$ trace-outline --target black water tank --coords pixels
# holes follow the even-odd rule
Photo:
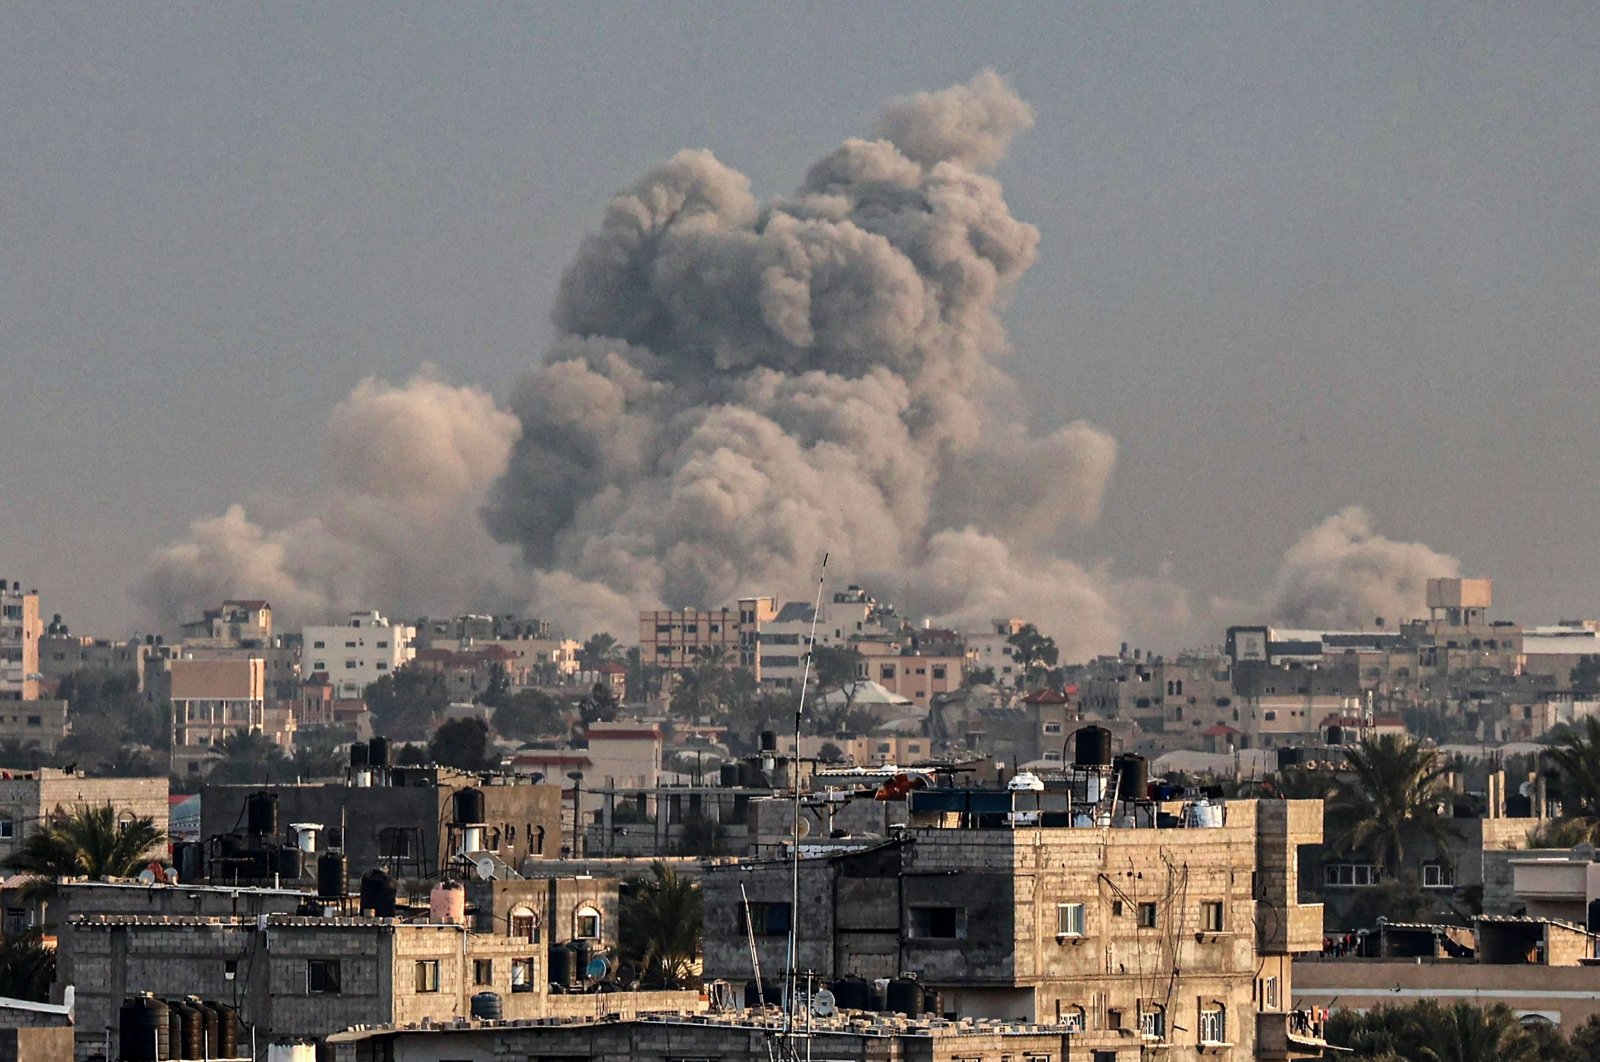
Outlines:
[[[835,996],[836,1006],[842,1010],[871,1010],[870,984],[862,977],[851,976],[832,981],[831,990]]]
[[[246,813],[247,829],[250,834],[258,836],[274,836],[277,832],[278,794],[262,791],[246,797]]]
[[[777,748],[776,733],[769,730],[765,730],[760,733],[760,743],[759,747],[761,752],[775,752]]]
[[[470,1002],[470,1013],[473,1018],[484,1020],[499,1020],[502,1016],[502,998],[497,992],[485,991],[473,995]]]
[[[163,1002],[148,994],[127,999],[119,1010],[119,1056],[126,1062],[153,1062],[170,1058],[169,1010]]]
[[[282,846],[276,852],[276,873],[284,883],[298,882],[302,874],[304,865],[304,854],[299,848],[292,846]]]
[[[1111,735],[1105,728],[1094,726],[1085,726],[1076,731],[1074,741],[1075,765],[1081,767],[1096,767],[1111,764]]]
[[[1327,741],[1329,745],[1334,746],[1344,745],[1344,728],[1340,725],[1334,724],[1327,727]]]
[[[197,997],[191,996],[185,998],[185,1003],[198,1012],[201,1020],[201,1053],[195,1057],[205,1059],[219,1057],[219,1028],[220,1024],[219,1015],[215,1005],[202,1000]]]
[[[885,1012],[889,1010],[888,995],[888,981],[873,980],[869,986],[869,1009],[878,1012]]]
[[[909,1017],[917,1017],[923,1013],[923,992],[921,984],[913,978],[902,977],[890,980],[887,990],[887,1011],[903,1014]]]
[[[733,788],[738,786],[740,781],[740,769],[738,764],[733,762],[724,762],[719,769],[719,777],[720,785],[724,788]]]
[[[1303,748],[1287,745],[1276,750],[1277,769],[1281,771],[1287,768],[1301,766],[1303,759]]]
[[[937,1017],[944,1017],[943,997],[941,992],[931,987],[925,987],[923,991],[923,997],[924,1013]]]
[[[178,873],[180,883],[197,883],[204,877],[203,846],[198,842],[188,842],[178,842],[174,847],[174,866]]]
[[[203,1046],[204,1016],[199,1009],[181,1000],[168,1000],[169,1016],[169,1030],[181,1029],[181,1038],[178,1045],[174,1045],[174,1058],[183,1059],[203,1059]]]
[[[751,1009],[761,1006],[763,1002],[768,1005],[781,1005],[783,992],[782,986],[774,982],[766,981],[759,983],[753,980],[746,983],[744,995],[745,1007]]]
[[[1115,758],[1118,782],[1118,797],[1123,800],[1142,800],[1146,798],[1148,783],[1148,763],[1144,757],[1133,753],[1125,753]]]
[[[371,739],[368,746],[369,761],[372,767],[386,769],[390,767],[390,745],[387,737],[377,736]]]
[[[479,824],[485,822],[485,799],[482,790],[475,787],[469,787],[455,791],[453,798],[454,821],[459,824]]]
[[[350,767],[358,769],[369,767],[370,754],[367,742],[353,742],[350,748]]]
[[[588,966],[595,953],[594,945],[591,941],[583,939],[576,939],[568,942],[567,947],[571,952],[573,957],[573,966],[574,984],[586,979]]]
[[[215,1002],[211,1004],[216,1010],[218,1017],[218,1026],[217,1041],[213,1049],[213,1055],[225,1058],[235,1058],[239,1055],[240,1024],[236,1009],[225,1003]]]
[[[215,1008],[218,1018],[217,1040],[212,1050],[213,1057],[234,1058],[239,1056],[240,1024],[236,1009],[225,1003],[213,1002],[209,1005]]]
[[[380,869],[369,870],[362,878],[360,885],[360,910],[369,911],[376,917],[383,918],[394,918],[397,902],[397,886],[387,873]]]
[[[570,950],[560,945],[553,945],[549,950],[549,962],[548,979],[550,983],[565,988],[575,983],[576,979],[573,975],[573,956]]]
[[[343,899],[347,892],[347,862],[343,852],[329,852],[322,853],[317,862],[317,886],[318,896],[324,899]]]
[[[1600,932],[1600,899],[1595,899],[1588,902],[1586,919],[1587,920],[1586,927],[1590,933]]]

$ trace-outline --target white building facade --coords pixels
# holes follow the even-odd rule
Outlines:
[[[392,623],[377,611],[351,613],[346,623],[339,626],[307,626],[302,631],[302,667],[305,674],[325,673],[335,688],[335,696],[342,699],[360,698],[367,686],[414,659],[416,630],[413,626]]]

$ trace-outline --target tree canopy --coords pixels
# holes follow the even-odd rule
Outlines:
[[[658,861],[651,864],[649,877],[632,879],[627,884],[619,912],[619,946],[623,956],[639,965],[642,980],[648,985],[665,988],[683,988],[690,984],[701,954],[704,922],[703,898],[698,884],[681,876],[672,868]]]
[[[475,717],[445,721],[434,733],[428,744],[428,751],[434,763],[469,771],[486,770],[496,765],[499,758],[492,753],[487,725]]]
[[[91,879],[134,876],[153,855],[163,855],[167,838],[149,816],[129,816],[118,812],[110,803],[55,809],[28,835],[4,865],[37,879],[30,892],[48,895],[59,878],[83,876]]]
[[[450,705],[448,689],[444,676],[434,671],[413,665],[400,668],[367,686],[364,692],[364,700],[372,715],[376,730],[398,740],[418,740],[426,738],[432,730],[434,719]]]
[[[1438,814],[1438,806],[1449,797],[1443,777],[1448,769],[1436,752],[1400,735],[1388,734],[1365,740],[1348,751],[1348,772],[1341,777],[1331,808],[1334,827],[1331,845],[1347,853],[1368,849],[1380,869],[1392,874],[1405,865],[1405,849],[1408,835],[1421,834],[1442,845],[1451,835],[1450,820]]]

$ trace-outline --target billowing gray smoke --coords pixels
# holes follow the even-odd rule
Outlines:
[[[1352,628],[1370,626],[1378,616],[1390,624],[1425,615],[1425,591],[1428,578],[1459,576],[1460,566],[1456,558],[1442,554],[1421,543],[1395,541],[1374,532],[1368,512],[1353,505],[1338,512],[1301,536],[1286,552],[1259,615],[1279,623],[1312,628]]]
[[[1064,524],[1094,520],[1115,455],[1114,440],[1082,421],[1040,438],[990,412],[985,400],[1007,382],[995,366],[1007,343],[998,314],[1006,291],[1034,260],[1038,231],[1011,216],[998,183],[984,172],[1032,120],[1030,110],[997,75],[987,72],[965,85],[892,103],[874,140],[851,140],[816,163],[794,195],[758,203],[744,177],[704,151],[684,151],[617,196],[565,275],[553,317],[564,337],[512,397],[523,432],[486,516],[496,536],[519,545],[536,574],[535,600],[542,611],[626,630],[639,607],[722,605],[742,594],[806,595],[824,551],[833,554],[833,570],[866,581],[946,619],[974,622],[1019,613],[1050,624],[1067,648],[1103,647],[1115,639],[1124,619],[1106,574],[1048,557],[1042,549]]]
[[[192,522],[188,539],[162,548],[151,557],[133,594],[165,631],[230,597],[263,597],[272,604],[280,627],[324,621],[345,610],[380,608],[399,618],[501,598],[514,564],[486,534],[476,514],[488,486],[503,472],[519,426],[486,392],[470,387],[453,387],[424,372],[399,389],[369,378],[332,411],[325,448],[326,480],[319,494],[293,503],[286,519],[274,520],[233,504],[223,515]]]

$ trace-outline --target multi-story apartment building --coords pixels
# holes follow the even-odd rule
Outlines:
[[[910,700],[920,709],[926,711],[935,696],[962,688],[967,660],[964,655],[942,656],[924,655],[903,650],[879,641],[864,641],[859,644],[865,656],[863,678],[879,684],[892,693]]]
[[[720,650],[729,666],[749,669],[761,681],[760,636],[763,628],[777,617],[778,611],[774,597],[740,598],[736,608],[641,611],[639,639],[641,659],[646,664],[670,671],[694,665],[706,654]]]
[[[168,821],[168,778],[88,778],[79,773],[46,768],[33,771],[11,773],[0,781],[0,862],[12,855],[27,836],[36,830],[45,817],[58,808],[67,809],[111,804],[121,816],[150,816],[164,835]]]
[[[402,666],[415,657],[415,627],[402,624],[394,624],[377,611],[351,612],[346,623],[336,626],[306,626],[302,632],[301,663],[305,674],[323,673],[329,677],[339,698],[360,697],[367,686]]]
[[[36,590],[23,591],[20,582],[7,583],[0,578],[0,700],[35,700],[39,695],[40,664],[39,645],[44,630],[39,610],[39,598]]]
[[[174,772],[200,774],[203,763],[215,755],[211,750],[224,738],[238,731],[261,732],[265,729],[266,664],[261,658],[201,660],[180,657],[160,662],[159,666],[147,674],[146,696],[154,703],[170,702],[172,709],[172,763]]]
[[[910,795],[911,823],[886,842],[851,853],[801,861],[800,910],[791,910],[790,867],[780,862],[710,867],[705,876],[705,976],[751,982],[749,935],[753,931],[763,973],[781,978],[791,918],[797,926],[797,967],[834,979],[916,976],[922,987],[936,993],[943,1015],[1062,1025],[1072,1030],[1074,1057],[1132,1061],[1154,1049],[1176,1062],[1214,1058],[1282,1059],[1320,1055],[1322,1046],[1292,1012],[1291,956],[1322,949],[1322,908],[1298,903],[1297,849],[1322,839],[1321,801],[1236,801],[1185,811],[1175,806],[1139,821],[1205,823],[1188,827],[1041,826],[1039,816],[1017,820],[1005,791],[927,790]]]
[[[1013,657],[1013,647],[1008,640],[1026,625],[1026,621],[1014,618],[994,619],[986,629],[964,633],[968,667],[980,671],[993,669],[996,685],[1002,687],[1015,687],[1022,677]]]
[[[762,685],[771,689],[797,688],[804,673],[808,646],[815,630],[815,645],[826,647],[843,646],[864,635],[869,629],[875,602],[858,589],[835,594],[832,601],[824,603],[820,611],[808,602],[787,602],[769,622],[764,623],[759,634],[759,672]]]

